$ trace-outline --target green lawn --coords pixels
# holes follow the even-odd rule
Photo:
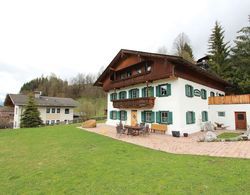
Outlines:
[[[218,138],[225,139],[230,138],[234,138],[242,134],[240,133],[236,133],[232,132],[234,133],[224,132],[226,133],[223,133],[219,135],[218,134]]]
[[[73,125],[69,126],[58,126],[33,129],[7,130],[0,131],[0,194],[109,194],[225,194],[229,193],[234,194],[246,194],[250,192],[249,177],[250,179],[250,160],[227,158],[220,158],[204,156],[182,155],[169,154],[118,141],[113,139],[78,129]]]

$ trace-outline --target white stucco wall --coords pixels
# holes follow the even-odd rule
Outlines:
[[[208,99],[203,99],[200,97],[187,97],[185,94],[185,85],[187,84],[191,85],[196,89],[205,89],[207,92],[207,98],[212,90],[215,94],[221,93],[219,94],[224,94],[224,92],[219,90],[208,87],[180,78],[176,79],[167,79],[155,81],[148,86],[154,86],[154,94],[156,98],[154,107],[151,109],[137,109],[137,120],[139,124],[141,121],[141,111],[147,110],[151,110],[155,112],[160,111],[171,111],[173,114],[173,124],[168,125],[168,131],[169,135],[173,130],[181,131],[181,133],[187,132],[188,133],[198,132],[201,128],[201,111],[208,111]],[[171,84],[171,95],[166,97],[156,97],[156,87],[160,84],[164,84],[166,83]],[[108,102],[107,106],[108,108],[108,113],[107,124],[112,125],[116,125],[120,120],[111,120],[109,115],[111,110],[115,110],[119,111],[119,109],[113,108],[113,104],[110,100],[110,94],[115,91],[110,91],[108,94]],[[129,89],[138,88],[139,90],[139,97],[142,97],[141,90],[147,84],[140,84],[116,90],[117,94],[121,91],[127,91],[127,97]],[[196,123],[194,124],[186,124],[186,111],[195,111]],[[131,109],[123,109],[127,111],[127,120],[122,123],[130,125],[131,123]],[[209,117],[208,115],[208,120],[210,120]]]
[[[65,111],[66,107],[60,107],[60,113],[46,113],[46,107],[39,107],[38,109],[40,113],[40,116],[44,124],[46,124],[46,120],[49,120],[51,124],[51,120],[54,120],[55,122],[58,120],[60,120],[60,122],[64,122],[65,120],[69,121],[73,120],[73,108],[69,108],[69,114],[65,114]],[[14,115],[14,128],[20,128],[21,117],[23,110],[24,112],[24,107],[22,106],[15,106]],[[53,108],[57,109],[57,107],[47,107],[49,108]]]
[[[235,122],[235,112],[246,112],[247,125],[250,125],[250,104],[227,104],[223,105],[209,105],[209,114],[211,117],[211,121],[212,123],[216,122],[218,123],[222,123],[226,126],[228,126],[227,130],[234,130],[236,129]],[[225,117],[219,116],[218,117],[218,112],[225,112]]]

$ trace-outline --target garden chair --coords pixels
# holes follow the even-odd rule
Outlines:
[[[142,136],[149,135],[150,134],[150,130],[149,125],[145,125],[140,133],[140,134],[144,135]]]

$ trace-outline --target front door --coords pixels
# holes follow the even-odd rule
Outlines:
[[[137,122],[137,110],[132,110],[131,113],[131,126],[136,126]]]
[[[247,128],[246,113],[247,112],[235,112],[235,123],[236,129],[245,129]]]

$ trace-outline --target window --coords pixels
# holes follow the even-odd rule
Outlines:
[[[125,73],[122,73],[121,75],[121,79],[125,79],[127,75],[126,71]]]
[[[116,120],[117,118],[117,111],[110,111],[110,119]]]
[[[55,108],[52,108],[52,113],[55,113]]]
[[[219,111],[218,114],[219,117],[225,117],[225,112],[223,111]]]
[[[144,111],[142,112],[141,113],[141,122],[154,123],[155,121],[155,115],[153,114],[156,114],[152,111]]]
[[[48,120],[46,120],[46,125],[49,125],[50,123],[50,121]]]
[[[142,97],[154,97],[154,87],[150,86],[150,87],[147,88],[147,87],[142,88]]]
[[[172,124],[172,112],[168,111],[158,111],[160,112],[156,112],[156,121],[157,123]]]
[[[117,93],[111,93],[110,96],[110,101],[116,100],[117,98]]]
[[[130,99],[131,97],[132,99],[135,98],[139,98],[139,89],[131,89],[129,92]]]
[[[171,85],[169,84],[164,84],[162,85],[158,85],[156,88],[157,97],[161,97],[170,96],[171,94]]]
[[[208,120],[208,112],[206,111],[202,111],[202,122],[207,122]]]
[[[127,92],[126,91],[122,91],[120,92],[119,93],[119,99],[126,99],[127,97]]]
[[[203,99],[207,99],[207,93],[205,89],[201,89],[201,98]]]
[[[130,71],[127,72],[127,77],[131,77],[132,76],[132,72]]]
[[[194,95],[193,87],[190,85],[185,85],[185,92],[187,97],[193,97]]]
[[[125,121],[127,120],[127,112],[123,110],[121,111],[120,112],[120,118],[119,116],[120,120]]]
[[[240,120],[245,120],[244,114],[239,113],[238,115],[237,113],[237,119]]]
[[[187,111],[189,112],[186,112],[186,124],[194,124],[195,122],[195,112],[191,111]]]
[[[47,108],[46,111],[46,113],[50,113],[50,108]]]
[[[214,97],[215,95],[215,93],[214,92],[210,92],[210,97]]]
[[[57,108],[57,113],[60,113],[60,108]]]
[[[65,109],[65,114],[69,114],[70,110],[69,109]]]
[[[136,70],[137,74],[141,74],[142,72],[141,68],[139,68]]]
[[[51,123],[52,125],[55,124],[55,120],[51,120]]]
[[[146,65],[146,72],[150,72],[152,67],[150,66],[152,65]]]

